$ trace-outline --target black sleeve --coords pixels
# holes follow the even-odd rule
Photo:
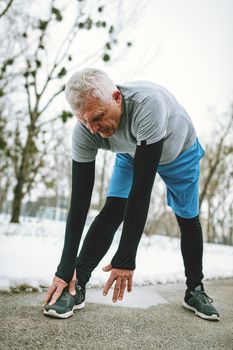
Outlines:
[[[113,268],[135,270],[135,261],[137,249],[145,224],[148,212],[150,201],[151,193],[157,169],[161,155],[164,140],[163,139],[153,144],[137,146],[134,160],[133,177],[133,181],[130,193],[127,202],[124,223],[121,238],[118,249],[111,262]]]
[[[85,223],[90,204],[94,182],[95,170],[95,161],[84,163],[77,162],[73,160],[72,167],[72,188],[70,208],[67,219],[64,244],[61,259],[57,269],[56,276],[61,278],[68,283],[71,281],[75,267],[77,253],[81,237]]]

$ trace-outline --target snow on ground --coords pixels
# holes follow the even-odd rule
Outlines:
[[[8,290],[23,285],[27,285],[36,288],[50,285],[60,259],[63,243],[65,227],[65,223],[53,221],[34,222],[26,221],[21,224],[6,224],[1,216],[0,221],[0,290]],[[172,238],[157,235],[149,237],[143,235],[139,247],[137,257],[137,267],[134,276],[134,285],[140,285],[173,282],[185,281],[183,265],[180,250],[180,239]],[[203,262],[205,279],[212,279],[233,277],[233,247],[214,244],[204,244],[204,260]],[[107,280],[109,273],[104,272],[100,269],[110,262],[118,246],[120,235],[120,230],[116,235],[111,248],[94,272],[88,286],[103,286]],[[85,227],[84,236],[88,227]]]

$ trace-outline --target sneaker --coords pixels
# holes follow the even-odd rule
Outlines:
[[[43,310],[44,315],[53,317],[58,318],[67,318],[73,316],[73,311],[75,308],[76,296],[69,293],[68,288],[65,288],[62,293],[58,300],[52,305],[48,304],[44,306],[44,312]]]
[[[76,290],[75,301],[74,310],[79,310],[84,308],[85,306],[85,296],[86,292],[85,287],[82,287],[76,283]]]
[[[214,320],[218,321],[220,319],[219,314],[213,305],[212,306],[213,300],[206,294],[201,286],[197,286],[193,291],[186,292],[185,298],[183,304],[184,307],[196,313],[194,314],[204,319],[210,320]]]

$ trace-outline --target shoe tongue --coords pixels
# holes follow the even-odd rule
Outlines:
[[[195,290],[195,291],[199,292],[197,291],[202,291],[202,289],[201,285],[200,285],[196,287]]]

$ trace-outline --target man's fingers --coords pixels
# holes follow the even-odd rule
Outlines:
[[[72,279],[72,281],[76,281],[77,279],[77,273],[75,268],[74,273]]]
[[[76,293],[76,288],[75,290],[76,282],[76,271],[75,269],[73,277],[68,286],[69,292],[71,295],[75,295]]]
[[[67,282],[56,276],[54,276],[52,284],[48,290],[43,301],[42,306],[43,307],[47,304],[49,303],[51,305],[55,303],[56,301],[60,296],[63,290],[68,284]]]
[[[52,285],[48,290],[43,301],[42,306],[45,306],[50,300],[52,295],[56,289],[56,286],[54,285]]]
[[[118,297],[119,300],[122,300],[124,297],[124,292],[126,288],[126,283],[127,279],[125,276],[121,282],[120,291]]]
[[[102,270],[106,272],[113,270],[112,269],[112,268],[111,264],[108,265],[103,267]]]
[[[69,285],[69,292],[71,295],[75,295],[76,294],[75,283],[74,281],[71,281]]]
[[[63,288],[59,286],[58,286],[56,290],[52,296],[51,301],[50,300],[49,305],[53,305],[57,300],[60,296],[61,295],[64,288]]]
[[[114,288],[112,301],[115,302],[117,301],[119,293],[120,293],[120,290],[122,278],[119,276],[116,281]]]
[[[131,275],[128,277],[127,290],[129,292],[133,291],[132,290],[133,275]]]
[[[125,290],[127,284],[127,291],[130,292],[132,291],[133,273],[133,271],[129,270],[117,269],[113,269],[109,278],[103,290],[103,295],[106,296],[114,282],[115,280],[116,282],[114,287],[112,301],[115,302],[118,300],[122,300],[123,299]]]
[[[111,274],[103,290],[103,295],[106,296],[108,292],[115,280],[115,277]]]

